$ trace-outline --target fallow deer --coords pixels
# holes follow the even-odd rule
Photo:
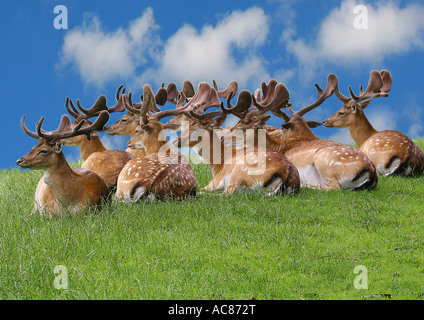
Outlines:
[[[339,128],[348,127],[351,136],[360,150],[366,154],[375,165],[379,173],[384,176],[393,175],[411,176],[423,174],[424,168],[424,153],[409,137],[398,131],[391,130],[377,131],[368,120],[364,114],[364,110],[374,98],[381,97],[387,97],[391,87],[392,79],[389,71],[385,70],[378,71],[373,69],[370,74],[369,82],[367,88],[364,93],[361,85],[360,95],[356,96],[349,85],[350,97],[347,97],[340,93],[336,85],[335,92],[336,96],[343,102],[343,107],[332,116],[323,122],[326,127],[332,127]]]
[[[289,98],[289,92],[283,84],[278,83],[270,94],[260,103],[256,101],[255,96],[251,95],[252,101],[256,108],[248,110],[250,104],[247,95],[244,110],[240,108],[236,114],[241,120],[234,126],[233,130],[239,128],[243,130],[251,128],[261,128],[269,117],[263,117],[267,112],[271,111],[285,120],[281,127],[285,130],[284,139],[274,139],[266,131],[266,148],[283,154],[295,165],[299,172],[302,186],[307,187],[327,189],[340,189],[356,190],[374,188],[377,183],[377,173],[371,161],[361,152],[352,147],[327,140],[320,139],[309,129],[321,124],[314,121],[307,121],[301,117],[318,106],[334,92],[334,77],[330,74],[325,92],[316,84],[318,91],[318,98],[314,103],[296,112],[290,107]],[[288,107],[294,115],[290,117],[280,109]],[[227,112],[234,112],[234,108],[226,108]]]
[[[61,140],[63,144],[69,146],[79,146],[81,153],[81,157],[84,162],[82,163],[81,168],[92,170],[98,174],[113,191],[116,187],[117,179],[120,172],[126,163],[135,157],[133,155],[125,151],[112,149],[108,151],[103,145],[97,132],[92,132],[89,139],[84,135],[80,135]],[[66,108],[68,112],[75,120],[72,126],[76,126],[81,121],[85,120],[83,127],[91,125],[91,122],[86,119],[96,116],[99,111],[104,110],[109,111],[106,105],[106,98],[102,95],[97,100],[93,107],[87,110],[81,107],[78,99],[77,102],[77,106],[82,112],[78,111],[74,106],[71,100],[67,97],[66,104]],[[69,108],[69,101],[71,106]]]
[[[39,212],[40,214],[47,213],[51,216],[56,215],[69,213],[74,215],[85,211],[89,208],[101,209],[104,202],[110,200],[111,194],[110,190],[101,177],[92,171],[80,168],[71,169],[62,151],[63,144],[62,139],[68,138],[79,135],[85,135],[89,136],[91,132],[102,130],[109,118],[109,114],[103,110],[92,125],[83,128],[84,120],[74,127],[71,127],[71,120],[67,115],[63,115],[57,130],[48,132],[41,129],[44,118],[43,116],[36,126],[36,133],[27,129],[25,125],[25,115],[21,120],[21,126],[24,132],[29,136],[38,140],[38,144],[26,155],[17,160],[17,165],[22,168],[27,168],[43,170],[44,174],[37,187],[35,195],[35,202],[33,213]]]
[[[139,126],[139,116],[126,109],[124,107],[116,111],[128,111],[124,115],[113,124],[106,128],[105,132],[111,135],[120,135],[129,136],[133,135],[137,126]],[[156,104],[163,106],[167,101],[173,104],[177,103],[178,90],[174,83],[170,83],[166,89],[165,89],[163,84],[156,94],[155,97]],[[183,91],[188,99],[194,95],[194,91],[192,83],[186,79],[183,84]],[[134,155],[135,159],[146,156],[144,148],[139,149],[130,147],[128,147],[126,151]],[[133,103],[133,108],[140,109],[143,104],[143,95],[140,95],[140,103]],[[117,104],[123,104],[122,99],[122,95],[119,95],[120,87],[119,87],[116,93]],[[156,106],[152,106],[154,112],[160,109]],[[175,123],[180,123],[180,121],[185,119],[175,116],[179,118]],[[153,111],[149,111],[150,114]]]
[[[131,102],[130,96],[125,96],[124,102],[128,111],[137,116],[140,124],[136,128],[127,145],[136,148],[144,147],[146,152],[146,156],[141,158],[134,158],[127,163],[121,172],[118,178],[116,197],[118,200],[135,202],[146,198],[163,199],[169,198],[177,200],[196,196],[197,190],[197,179],[187,159],[182,155],[172,146],[167,142],[164,130],[169,128],[176,129],[180,125],[162,124],[159,120],[167,116],[173,116],[177,114],[182,110],[178,108],[171,110],[160,111],[156,104],[155,97],[150,85],[146,84],[143,89],[143,100],[141,108],[136,108]]]
[[[298,191],[300,186],[299,174],[292,163],[280,153],[251,147],[241,151],[227,147],[215,132],[215,128],[220,128],[226,117],[222,110],[205,113],[199,113],[195,110],[188,112],[191,117],[187,132],[183,132],[174,143],[180,147],[187,147],[197,148],[199,154],[208,164],[214,177],[207,186],[202,189],[207,191],[218,190],[224,190],[224,194],[230,195],[247,189],[254,190],[261,189],[267,191],[268,195],[274,195],[284,193],[292,193]],[[210,94],[209,101],[205,106],[221,106],[217,91],[206,83],[201,83],[206,94]],[[198,148],[200,144],[193,136],[202,137],[202,147]]]

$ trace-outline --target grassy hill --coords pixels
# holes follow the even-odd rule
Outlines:
[[[424,178],[381,177],[377,188],[372,191],[324,191],[305,189],[295,196],[268,197],[261,193],[236,195],[229,197],[216,194],[203,194],[190,201],[129,204],[112,202],[100,213],[74,217],[50,218],[28,215],[32,209],[35,187],[43,172],[13,169],[0,171],[0,299],[424,299]],[[55,289],[55,266],[65,266],[68,273],[68,289]],[[212,177],[205,163],[193,166],[201,187],[205,186]],[[367,270],[367,289],[355,289],[356,277],[365,275],[363,270]],[[355,266],[362,266],[361,272],[355,273]]]

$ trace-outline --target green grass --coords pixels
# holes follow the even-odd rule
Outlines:
[[[377,190],[355,192],[302,189],[298,195],[290,196],[268,197],[261,193],[235,195],[230,197],[211,194],[198,195],[197,199],[180,202],[164,202],[135,204],[111,203],[100,213],[74,217],[49,218],[28,215],[32,208],[35,188],[43,172],[13,169],[0,171],[0,299],[289,299],[424,299],[424,207],[423,202],[424,178],[380,178]],[[68,290],[56,289],[54,268],[60,264],[68,269]],[[368,289],[354,289],[355,276],[354,267],[364,265],[368,271]],[[206,164],[193,166],[201,187],[205,186],[212,177]]]

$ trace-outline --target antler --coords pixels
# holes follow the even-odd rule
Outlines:
[[[256,106],[257,110],[250,111],[246,118],[249,119],[253,116],[259,116],[265,114],[269,111],[275,111],[288,106],[289,104],[289,92],[287,88],[281,83],[277,83],[274,87],[274,81],[272,81],[266,90],[266,94],[264,98],[261,102],[258,102],[253,94],[252,95],[253,104]]]
[[[158,120],[165,117],[170,116],[174,116],[183,113],[188,114],[193,111],[199,114],[203,114],[205,110],[211,107],[218,107],[220,103],[217,91],[213,88],[211,88],[209,84],[205,82],[201,82],[198,87],[198,89],[186,105],[183,104],[186,99],[185,91],[189,94],[191,94],[191,91],[184,90],[180,93],[180,97],[176,109],[172,110],[168,110],[162,111],[153,115],[154,118]]]
[[[191,100],[184,106],[184,102],[187,98],[184,92],[185,90],[189,95],[190,93],[188,82],[186,80],[186,89],[180,92],[176,103],[177,105],[175,109],[161,111],[157,106],[155,97],[150,85],[146,84],[143,89],[143,102],[141,108],[135,108],[131,101],[131,92],[129,97],[125,97],[124,102],[127,109],[131,112],[139,116],[144,123],[147,123],[148,119],[151,118],[158,120],[168,116],[174,116],[186,112],[192,111],[197,108],[202,107],[208,104],[213,104],[215,99],[211,98],[211,88],[206,88],[205,83],[201,83],[198,90]],[[167,87],[172,90],[166,92],[168,93],[172,91],[175,85],[172,85]],[[148,115],[149,111],[153,112],[149,115]]]
[[[338,81],[337,77],[333,74],[332,73],[328,75],[327,80],[327,86],[324,92],[317,83],[314,84],[317,89],[318,93],[318,96],[316,101],[310,105],[294,113],[290,107],[288,108],[293,114],[298,116],[301,117],[305,114],[311,111],[320,105],[328,98],[331,96],[337,87]]]
[[[386,97],[390,94],[387,93],[391,90],[392,79],[389,71],[384,69],[379,72],[377,70],[373,70],[370,72],[370,76],[367,88],[364,92],[363,89],[363,85],[360,86],[360,93],[357,97],[353,92],[351,86],[349,86],[350,97],[346,97],[338,91],[337,84],[334,92],[339,99],[345,104],[351,101],[360,102],[366,100],[381,97]]]
[[[177,87],[175,83],[170,83],[167,88],[167,101],[168,101],[174,104],[177,104],[180,96]],[[182,92],[184,93],[185,99],[189,99],[193,97],[195,93],[195,91],[192,82],[186,79],[183,83]]]
[[[219,97],[227,99],[232,93],[233,97],[237,92],[238,88],[238,83],[235,81],[234,80],[230,82],[226,89],[219,91],[217,84],[215,80],[213,80],[213,87],[217,92]]]
[[[120,92],[123,87],[122,83],[117,89],[116,94],[116,99],[117,103],[113,107],[109,108],[107,106],[106,98],[104,95],[100,95],[92,107],[88,109],[83,108],[80,103],[80,99],[77,99],[77,105],[81,112],[76,109],[71,99],[67,96],[65,107],[68,113],[72,115],[77,123],[84,119],[88,119],[92,117],[98,116],[101,112],[105,110],[109,113],[117,112],[121,112],[125,110],[124,104],[123,103],[122,96],[125,92],[125,87],[123,90],[121,96]],[[70,103],[71,107],[68,107]]]
[[[156,104],[154,93],[149,84],[144,84],[143,91],[142,102],[137,105],[137,108],[132,102],[130,91],[129,96],[123,94],[123,98],[124,104],[126,109],[132,113],[138,116],[143,123],[147,123],[148,119],[148,115],[147,115],[149,111],[156,111],[160,110]]]
[[[104,110],[100,112],[98,117],[94,123],[90,125],[83,128],[82,127],[86,120],[84,119],[72,128],[71,121],[68,115],[62,115],[60,123],[57,129],[53,131],[48,132],[41,129],[42,124],[45,118],[43,116],[36,124],[36,133],[32,132],[26,128],[25,123],[25,114],[21,120],[21,126],[24,132],[28,135],[34,138],[42,138],[50,142],[85,134],[89,140],[91,138],[90,133],[94,131],[99,131],[103,130],[104,126],[109,119],[109,113]]]
[[[109,109],[106,104],[106,97],[103,95],[101,95],[90,109],[84,109],[81,105],[79,99],[77,100],[77,104],[78,108],[82,111],[82,113],[77,110],[74,105],[72,101],[69,97],[67,97],[65,105],[65,107],[69,114],[71,114],[75,119],[77,123],[81,121],[82,120],[97,116],[101,113],[100,112],[105,110],[108,111]],[[69,103],[71,104],[71,108],[69,107]]]
[[[370,76],[368,84],[367,89],[358,96],[355,95],[352,90],[351,86],[349,86],[349,91],[352,98],[354,100],[357,102],[382,96],[386,96],[389,95],[385,92],[381,92],[381,88],[382,88],[384,84],[383,81],[381,74],[376,70],[372,70],[370,74]]]
[[[226,103],[227,103],[227,108],[224,107],[223,102],[221,105],[221,109],[223,113],[228,114],[230,113],[240,118],[242,118],[245,114],[247,110],[251,107],[252,101],[252,97],[251,93],[247,90],[244,90],[240,92],[236,105],[234,107],[231,103],[231,100],[234,95],[232,91],[229,95],[228,95]]]

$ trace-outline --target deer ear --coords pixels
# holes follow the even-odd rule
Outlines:
[[[141,126],[142,130],[143,130],[147,132],[150,132],[153,128],[149,125],[151,124],[144,124],[142,125]]]
[[[310,128],[314,128],[322,125],[322,123],[321,122],[313,121],[307,121],[307,123]]]
[[[57,153],[61,153],[63,148],[63,142],[61,140],[57,140],[55,143],[55,152]]]
[[[370,104],[371,100],[372,99],[365,101],[364,101],[359,104],[359,106],[363,109],[364,109]]]
[[[267,115],[269,116],[266,116],[261,119],[262,123],[264,123],[270,119],[271,117],[271,115]]]
[[[281,125],[282,129],[284,129],[289,130],[289,129],[294,127],[294,124],[291,122],[286,122]]]
[[[351,108],[352,113],[356,113],[357,109],[357,104],[353,104],[352,103]]]

